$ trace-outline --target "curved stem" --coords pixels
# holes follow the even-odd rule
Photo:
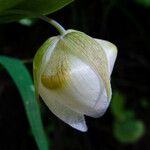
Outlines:
[[[59,33],[63,35],[64,34],[66,30],[57,22],[55,20],[51,19],[44,15],[29,11],[21,10],[10,10],[5,13],[15,14],[28,15],[29,15],[36,18],[39,18],[47,22],[56,28],[59,32]]]
[[[40,15],[39,18],[49,23],[55,27],[59,32],[59,33],[63,35],[64,34],[66,30],[56,21],[47,17],[48,16]]]

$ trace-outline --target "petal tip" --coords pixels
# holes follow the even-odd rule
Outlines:
[[[87,132],[88,130],[87,125],[82,123],[77,123],[79,124],[75,124],[71,125],[72,127],[82,132]]]

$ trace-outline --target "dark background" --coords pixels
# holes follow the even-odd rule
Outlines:
[[[75,2],[49,16],[55,19],[67,29],[74,29],[82,31],[93,37],[108,40],[115,44],[118,48],[118,56],[112,76],[112,84],[113,90],[117,90],[125,96],[125,107],[134,110],[137,119],[140,119],[143,123],[145,128],[145,132],[141,138],[137,141],[132,143],[123,143],[116,139],[113,132],[113,127],[114,117],[112,114],[110,107],[106,113],[102,118],[95,119],[87,117],[86,118],[89,129],[88,133],[81,133],[71,128],[53,115],[41,100],[41,110],[46,131],[53,150],[113,150],[111,149],[120,150],[150,150],[150,123],[149,119],[150,109],[149,110],[150,104],[149,78],[150,66],[149,60],[150,42],[150,7],[146,7],[129,0],[84,0],[80,1],[76,0]],[[29,126],[21,99],[16,87],[7,73],[0,67],[0,150],[36,150],[37,148],[33,138],[31,134]],[[12,23],[0,25],[0,53],[4,55],[11,56],[24,60],[32,59],[37,50],[47,38],[58,34],[54,28],[48,24],[40,20],[36,20],[33,25],[29,27],[17,23]],[[26,65],[32,73],[32,63],[27,63]],[[143,102],[146,103],[146,107],[142,107]]]

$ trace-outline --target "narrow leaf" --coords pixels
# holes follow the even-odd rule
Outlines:
[[[34,88],[32,80],[30,75],[28,71],[24,65],[20,60],[8,57],[2,56],[0,56],[0,63],[8,72],[12,78],[16,85],[20,93],[27,115],[31,128],[33,135],[38,146],[39,150],[48,150],[48,144],[47,140],[43,127],[40,113],[38,104],[36,100],[34,92]]]

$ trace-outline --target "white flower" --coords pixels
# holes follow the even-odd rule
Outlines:
[[[67,30],[64,35],[57,36],[49,38],[40,48],[35,56],[34,61],[34,77],[35,83],[36,93],[41,96],[44,101],[50,110],[58,117],[66,123],[75,128],[83,132],[87,131],[87,127],[85,121],[84,115],[95,117],[99,117],[104,114],[110,102],[111,96],[111,92],[110,77],[116,58],[117,54],[117,50],[116,46],[109,42],[103,40],[95,39],[81,32],[73,30]]]

